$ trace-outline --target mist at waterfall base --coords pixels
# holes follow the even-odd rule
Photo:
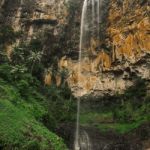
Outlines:
[[[102,0],[84,0],[82,11],[81,21],[80,36],[79,55],[79,63],[82,62],[80,61],[86,57],[90,57],[88,56],[95,53],[92,51],[87,51],[88,47],[90,47],[91,39],[95,39],[95,40],[99,41],[100,27],[99,22],[100,24],[100,7],[102,3]],[[77,101],[77,114],[76,129],[74,145],[74,150],[92,150],[92,146],[88,133],[85,131],[80,131],[80,96]],[[80,63],[78,70],[79,74],[81,74],[81,65]],[[80,88],[80,85],[78,84],[79,87],[77,88]]]

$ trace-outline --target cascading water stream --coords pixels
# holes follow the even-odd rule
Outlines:
[[[81,62],[84,57],[86,57],[87,53],[90,53],[86,50],[88,46],[91,46],[91,38],[96,39],[97,41],[101,40],[99,38],[100,26],[99,28],[100,18],[100,9],[101,1],[103,0],[84,0],[82,11],[81,21],[80,36],[79,55],[79,62],[78,75],[82,74],[81,66]],[[81,135],[79,125],[80,115],[80,95],[77,101],[77,114],[76,129],[74,146],[74,150],[92,150],[92,148],[88,134],[85,131],[83,135],[82,133]],[[78,86],[80,90],[80,81],[78,81]],[[99,48],[99,45],[98,46]]]

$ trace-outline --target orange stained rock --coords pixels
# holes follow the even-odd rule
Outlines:
[[[116,45],[121,45],[123,42],[123,35],[121,34],[115,34],[117,35],[113,36],[113,44]]]
[[[111,58],[106,52],[102,51],[103,52],[100,52],[96,59],[94,61],[95,68],[97,68],[101,63],[104,70],[109,70],[111,67]]]
[[[85,72],[87,71],[87,72],[91,71],[91,62],[89,61],[84,61],[86,62],[82,62],[81,65],[81,69],[84,73]]]
[[[70,85],[74,85],[82,87],[84,90],[88,91],[94,88],[95,84],[96,84],[97,78],[96,76],[91,76],[89,77],[85,75],[78,73],[73,73],[69,78],[68,80]]]
[[[127,38],[125,40],[124,44],[122,48],[123,52],[123,54],[127,55],[129,57],[133,55],[134,45],[134,39],[133,35],[129,34]]]
[[[99,77],[95,76],[91,76],[90,79],[91,82],[93,82],[93,84],[96,84],[97,80]]]
[[[107,32],[112,36],[113,36],[120,33],[120,30],[113,28],[111,28],[111,27],[107,29]]]
[[[150,35],[146,34],[146,32],[139,32],[135,33],[133,36],[133,34],[129,34],[127,37],[124,41],[125,42],[122,42],[121,46],[117,47],[115,52],[116,54],[114,55],[119,56],[120,54],[128,58],[131,57],[135,56],[136,57],[140,55],[142,51],[150,51]]]
[[[100,77],[96,77],[94,74],[92,77],[92,75],[88,77],[84,76],[84,82],[82,83],[83,89],[85,89],[87,92],[95,88],[95,86],[99,78]]]
[[[119,47],[117,47],[117,51],[121,53],[123,55],[129,57],[133,54],[132,51],[133,53],[132,49],[133,51],[133,36],[131,35],[129,35],[125,40],[123,44]]]
[[[119,20],[121,17],[121,10],[120,9],[116,9],[114,12],[114,9],[111,9],[109,13],[109,17],[107,18],[111,21],[109,22],[113,22]]]
[[[86,78],[83,74],[79,73],[77,73],[77,77],[79,85],[84,84],[82,83],[86,83],[87,79]]]
[[[99,40],[97,39],[91,38],[90,43],[90,49],[89,47],[90,52],[94,55],[96,55],[96,51],[95,50],[97,47],[99,43]]]
[[[141,21],[140,22],[137,26],[139,30],[143,31],[150,30],[150,18],[147,17],[145,18]]]
[[[138,58],[139,55],[140,57],[141,51],[138,38],[138,34],[136,35],[137,34],[132,35],[134,36],[134,44],[135,54]]]
[[[93,88],[93,82],[89,82],[91,81],[87,79],[85,85],[84,86],[85,90],[89,91],[90,90]]]
[[[123,31],[125,32],[137,30],[137,23],[134,23],[126,27],[124,27]]]
[[[148,51],[150,51],[150,35],[148,34],[143,33],[145,32],[140,32],[139,34],[138,32],[137,38],[139,41],[139,45],[140,43],[139,47],[140,45],[141,50]]]
[[[75,85],[82,86],[86,83],[87,79],[86,76],[85,76],[78,72],[74,72],[70,75],[69,80],[69,82],[71,85]]]
[[[13,48],[12,45],[8,45],[10,44],[6,45],[8,44],[5,45],[6,54],[9,60],[11,60],[11,56],[13,52]]]
[[[61,84],[62,80],[61,76],[57,74],[55,77],[57,87],[58,85],[58,88]]]
[[[52,83],[52,77],[51,73],[46,73],[44,77],[44,84],[50,86]]]
[[[69,80],[70,84],[77,84],[78,82],[78,74],[74,72],[70,75]]]
[[[93,76],[89,76],[91,77],[88,77],[85,85],[85,89],[88,91],[94,89],[95,84],[96,86],[97,80],[99,77]]]
[[[111,58],[107,53],[103,52],[102,57],[103,62],[103,66],[106,70],[110,69],[111,65]]]
[[[68,62],[66,58],[66,56],[62,57],[58,64],[58,65],[60,69],[67,68],[68,66]]]
[[[44,19],[56,20],[57,19],[55,15],[44,15],[43,18]]]
[[[106,53],[105,52],[101,52],[99,56],[99,58],[101,62],[103,65],[103,69],[105,70],[109,70],[111,66],[111,60],[110,56]]]

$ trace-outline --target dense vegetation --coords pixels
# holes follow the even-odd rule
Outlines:
[[[125,93],[120,95],[116,93],[117,94],[113,97],[109,97],[100,99],[97,101],[95,106],[89,107],[91,105],[87,104],[82,104],[84,105],[81,116],[80,120],[83,125],[88,126],[89,124],[97,128],[101,131],[107,131],[111,130],[116,131],[119,133],[125,133],[130,131],[138,127],[144,123],[150,121],[150,96],[146,89],[147,85],[147,82],[138,78],[135,81],[135,85],[126,90]]]
[[[62,123],[75,122],[75,117],[76,105],[70,90],[65,81],[65,76],[66,72],[59,72],[63,78],[62,83],[59,87],[55,85],[54,79],[50,87],[43,84],[43,74],[45,70],[50,68],[53,75],[57,74],[57,62],[56,54],[53,50],[51,53],[51,58],[45,58],[45,54],[42,46],[43,44],[41,40],[37,38],[30,41],[30,43],[25,43],[21,42],[19,46],[14,47],[13,51],[11,54],[11,59],[8,57],[4,47],[15,42],[18,37],[22,36],[22,32],[14,32],[10,26],[1,26],[0,29],[0,149],[9,150],[13,149],[18,150],[66,150],[67,148],[62,138],[57,136],[55,133],[56,130]],[[120,95],[116,93],[116,95],[112,97],[105,97],[95,102],[96,106],[89,104],[87,100],[84,102],[81,113],[80,120],[81,125],[85,126],[89,126],[89,125],[102,131],[107,131],[111,130],[116,131],[119,133],[126,133],[136,128],[145,122],[150,121],[150,96],[147,92],[147,81],[137,79],[134,86],[126,90],[125,93]],[[68,8],[73,13],[72,9],[76,9],[76,5],[74,3]],[[55,45],[55,49],[59,49],[59,45]],[[62,38],[64,38],[63,34]],[[103,45],[105,49],[105,45]]]
[[[6,150],[17,149],[45,150],[63,150],[67,149],[62,139],[54,133],[56,128],[63,122],[70,122],[74,120],[75,105],[70,91],[67,86],[65,82],[58,88],[54,83],[50,87],[44,86],[41,80],[42,76],[41,71],[44,70],[44,66],[41,61],[42,57],[42,53],[40,51],[40,44],[38,40],[31,41],[28,45],[23,43],[15,48],[11,56],[12,60],[8,60],[7,56],[4,50],[4,44],[13,42],[17,38],[18,34],[15,33],[11,27],[6,26],[1,28],[0,34],[3,38],[0,44],[0,81],[0,147]],[[7,43],[7,37],[14,37],[9,39]]]

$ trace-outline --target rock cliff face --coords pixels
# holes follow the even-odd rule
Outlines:
[[[0,3],[0,24],[9,25],[11,25],[15,31],[20,31],[23,33],[21,38],[18,39],[17,42],[12,45],[7,45],[7,46],[9,50],[23,42],[28,43],[33,39],[37,39],[37,38],[43,41],[43,50],[47,51],[46,52],[46,55],[50,57],[49,53],[50,53],[55,50],[58,51],[59,54],[62,53],[66,46],[68,36],[67,33],[71,30],[67,28],[69,23],[71,19],[71,16],[69,16],[71,10],[69,7],[68,1],[66,0],[27,0],[29,1],[23,0],[16,0],[12,1],[8,0],[1,0]]]
[[[71,61],[71,59],[67,59],[63,57],[60,63],[60,68],[66,68],[70,71],[70,75],[68,79],[68,82],[73,91],[76,96],[82,96],[88,94],[96,96],[111,95],[118,93],[122,93],[124,90],[133,85],[136,78],[141,78],[145,80],[149,81],[150,77],[150,42],[150,37],[149,33],[150,29],[150,20],[148,15],[150,10],[149,2],[145,0],[146,1],[137,1],[126,0],[122,1],[110,0],[110,7],[108,10],[107,24],[106,33],[106,37],[100,41],[101,47],[97,55],[93,58],[88,57],[83,59],[81,63]],[[96,41],[93,41],[92,46],[93,49],[96,48]],[[80,64],[81,66],[81,72],[79,75],[78,70]]]
[[[122,93],[127,88],[133,85],[136,78],[141,78],[148,81],[150,80],[150,33],[150,21],[149,17],[150,9],[150,5],[148,0],[109,0],[103,1],[101,16],[101,32],[100,34],[101,40],[97,42],[100,43],[100,47],[94,56],[82,59],[81,64],[81,74],[78,73],[78,69],[79,65],[78,60],[78,50],[80,30],[80,25],[81,11],[83,0],[78,0],[74,2],[73,0],[20,0],[0,0],[0,24],[11,25],[15,31],[23,31],[23,36],[17,40],[17,42],[12,45],[8,45],[6,49],[10,54],[11,48],[22,42],[28,42],[34,39],[38,38],[43,41],[43,48],[49,60],[55,52],[58,58],[58,66],[59,70],[67,69],[69,73],[67,81],[75,96],[81,96],[89,94],[95,96],[113,95],[115,93]],[[97,47],[97,43],[96,39],[91,39],[91,51],[95,51]],[[59,85],[61,81],[60,76],[55,77],[59,80]]]
[[[67,11],[66,4],[65,0],[49,1],[51,0],[33,0],[35,1],[27,0],[29,1],[21,0],[16,0],[12,2],[13,1],[7,0],[1,0],[1,22],[7,24],[12,25],[15,30],[22,30],[28,32],[25,34],[28,34],[28,38],[33,37],[33,34],[39,32],[39,28],[41,30],[45,30],[43,29],[48,28],[55,26],[61,25],[66,23],[66,19],[68,15]],[[55,31],[55,35],[57,32],[58,31]]]

